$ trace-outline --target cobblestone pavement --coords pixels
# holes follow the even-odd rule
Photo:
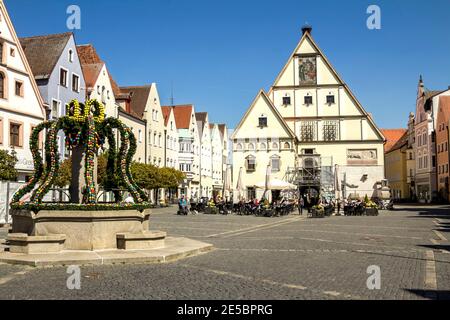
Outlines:
[[[296,215],[280,218],[265,218],[230,216],[176,216],[173,208],[155,210],[152,220],[151,229],[165,230],[171,236],[184,236],[214,244],[216,249],[209,253],[171,263],[155,265],[123,265],[82,267],[81,290],[68,290],[66,284],[68,276],[66,268],[34,268],[19,266],[0,265],[0,299],[262,299],[266,300],[277,299],[450,299],[450,206],[420,207],[404,206],[393,212],[384,212],[378,217],[334,217],[323,219],[308,219]],[[379,266],[381,271],[381,290],[368,290],[367,285],[369,266]]]

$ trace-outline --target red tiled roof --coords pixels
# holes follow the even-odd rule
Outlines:
[[[121,94],[129,94],[131,101],[130,106],[131,110],[131,114],[137,116],[141,119],[143,119],[145,109],[147,104],[151,89],[151,85],[146,86],[122,87],[120,88]]]
[[[406,129],[383,129],[381,130],[387,141],[385,145],[385,153],[387,153],[391,151],[391,150],[394,146],[403,136],[407,131]]]
[[[105,62],[101,60],[95,49],[93,45],[89,44],[85,45],[81,45],[77,46],[77,50],[80,60],[81,64],[95,64],[101,63]]]
[[[61,56],[69,40],[73,34],[69,31],[68,33],[56,34],[23,38],[18,39],[24,51],[29,64],[36,79],[48,79]]]
[[[167,126],[170,118],[170,115],[172,111],[172,107],[166,106],[162,106],[161,108],[165,123],[165,126]]]
[[[387,152],[387,153],[400,149],[406,145],[407,145],[408,141],[408,137],[407,130],[403,135]]]
[[[98,63],[96,64],[82,64],[83,75],[84,75],[86,86],[89,88],[93,88],[95,85],[102,69],[104,65],[104,63]]]
[[[193,110],[193,105],[177,105],[179,106],[174,106],[173,109],[177,129],[188,129],[190,128],[191,118]]]

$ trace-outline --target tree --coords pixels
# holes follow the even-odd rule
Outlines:
[[[56,177],[54,185],[60,188],[64,188],[68,186],[71,182],[72,178],[72,163],[71,159],[65,159],[60,165],[58,173]]]
[[[185,178],[185,174],[180,171],[172,168],[168,168],[167,167],[159,169],[161,178],[161,188],[172,189],[174,189],[178,187]]]
[[[14,153],[10,155],[8,151],[2,150],[0,150],[0,180],[10,181],[14,181],[17,179],[18,173],[15,167],[18,160]]]

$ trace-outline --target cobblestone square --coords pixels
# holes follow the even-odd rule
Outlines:
[[[403,206],[394,211],[384,211],[377,217],[334,217],[323,219],[307,219],[303,216],[293,215],[282,218],[258,218],[251,216],[217,216],[213,215],[177,216],[173,208],[155,210],[151,220],[151,229],[164,230],[171,236],[181,236],[212,243],[216,250],[206,254],[166,264],[136,265],[110,265],[81,267],[81,290],[69,290],[66,284],[68,277],[67,268],[35,268],[19,266],[0,265],[0,299],[234,299],[261,299],[265,300],[292,299],[448,299],[450,290],[450,245],[449,240],[450,210],[449,206]],[[367,284],[369,276],[367,269],[371,266],[379,266],[381,273],[381,290],[369,290]],[[7,235],[3,228],[0,234],[3,239]]]

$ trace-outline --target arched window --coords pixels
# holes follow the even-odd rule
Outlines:
[[[266,143],[261,143],[260,145],[260,149],[263,151],[267,150],[267,146]]]
[[[284,149],[290,149],[291,147],[289,142],[286,142],[284,145]]]
[[[249,143],[248,146],[248,150],[254,151],[255,149],[255,145],[253,143]]]
[[[274,142],[272,145],[272,149],[277,150],[279,149],[278,143]]]
[[[5,86],[5,77],[4,73],[0,72],[0,98],[5,99],[5,91],[6,93]]]
[[[240,151],[243,150],[243,146],[242,143],[238,143],[236,149]]]
[[[71,48],[68,53],[68,58],[69,62],[73,62],[74,60],[73,55],[74,57],[73,52],[73,51]]]

